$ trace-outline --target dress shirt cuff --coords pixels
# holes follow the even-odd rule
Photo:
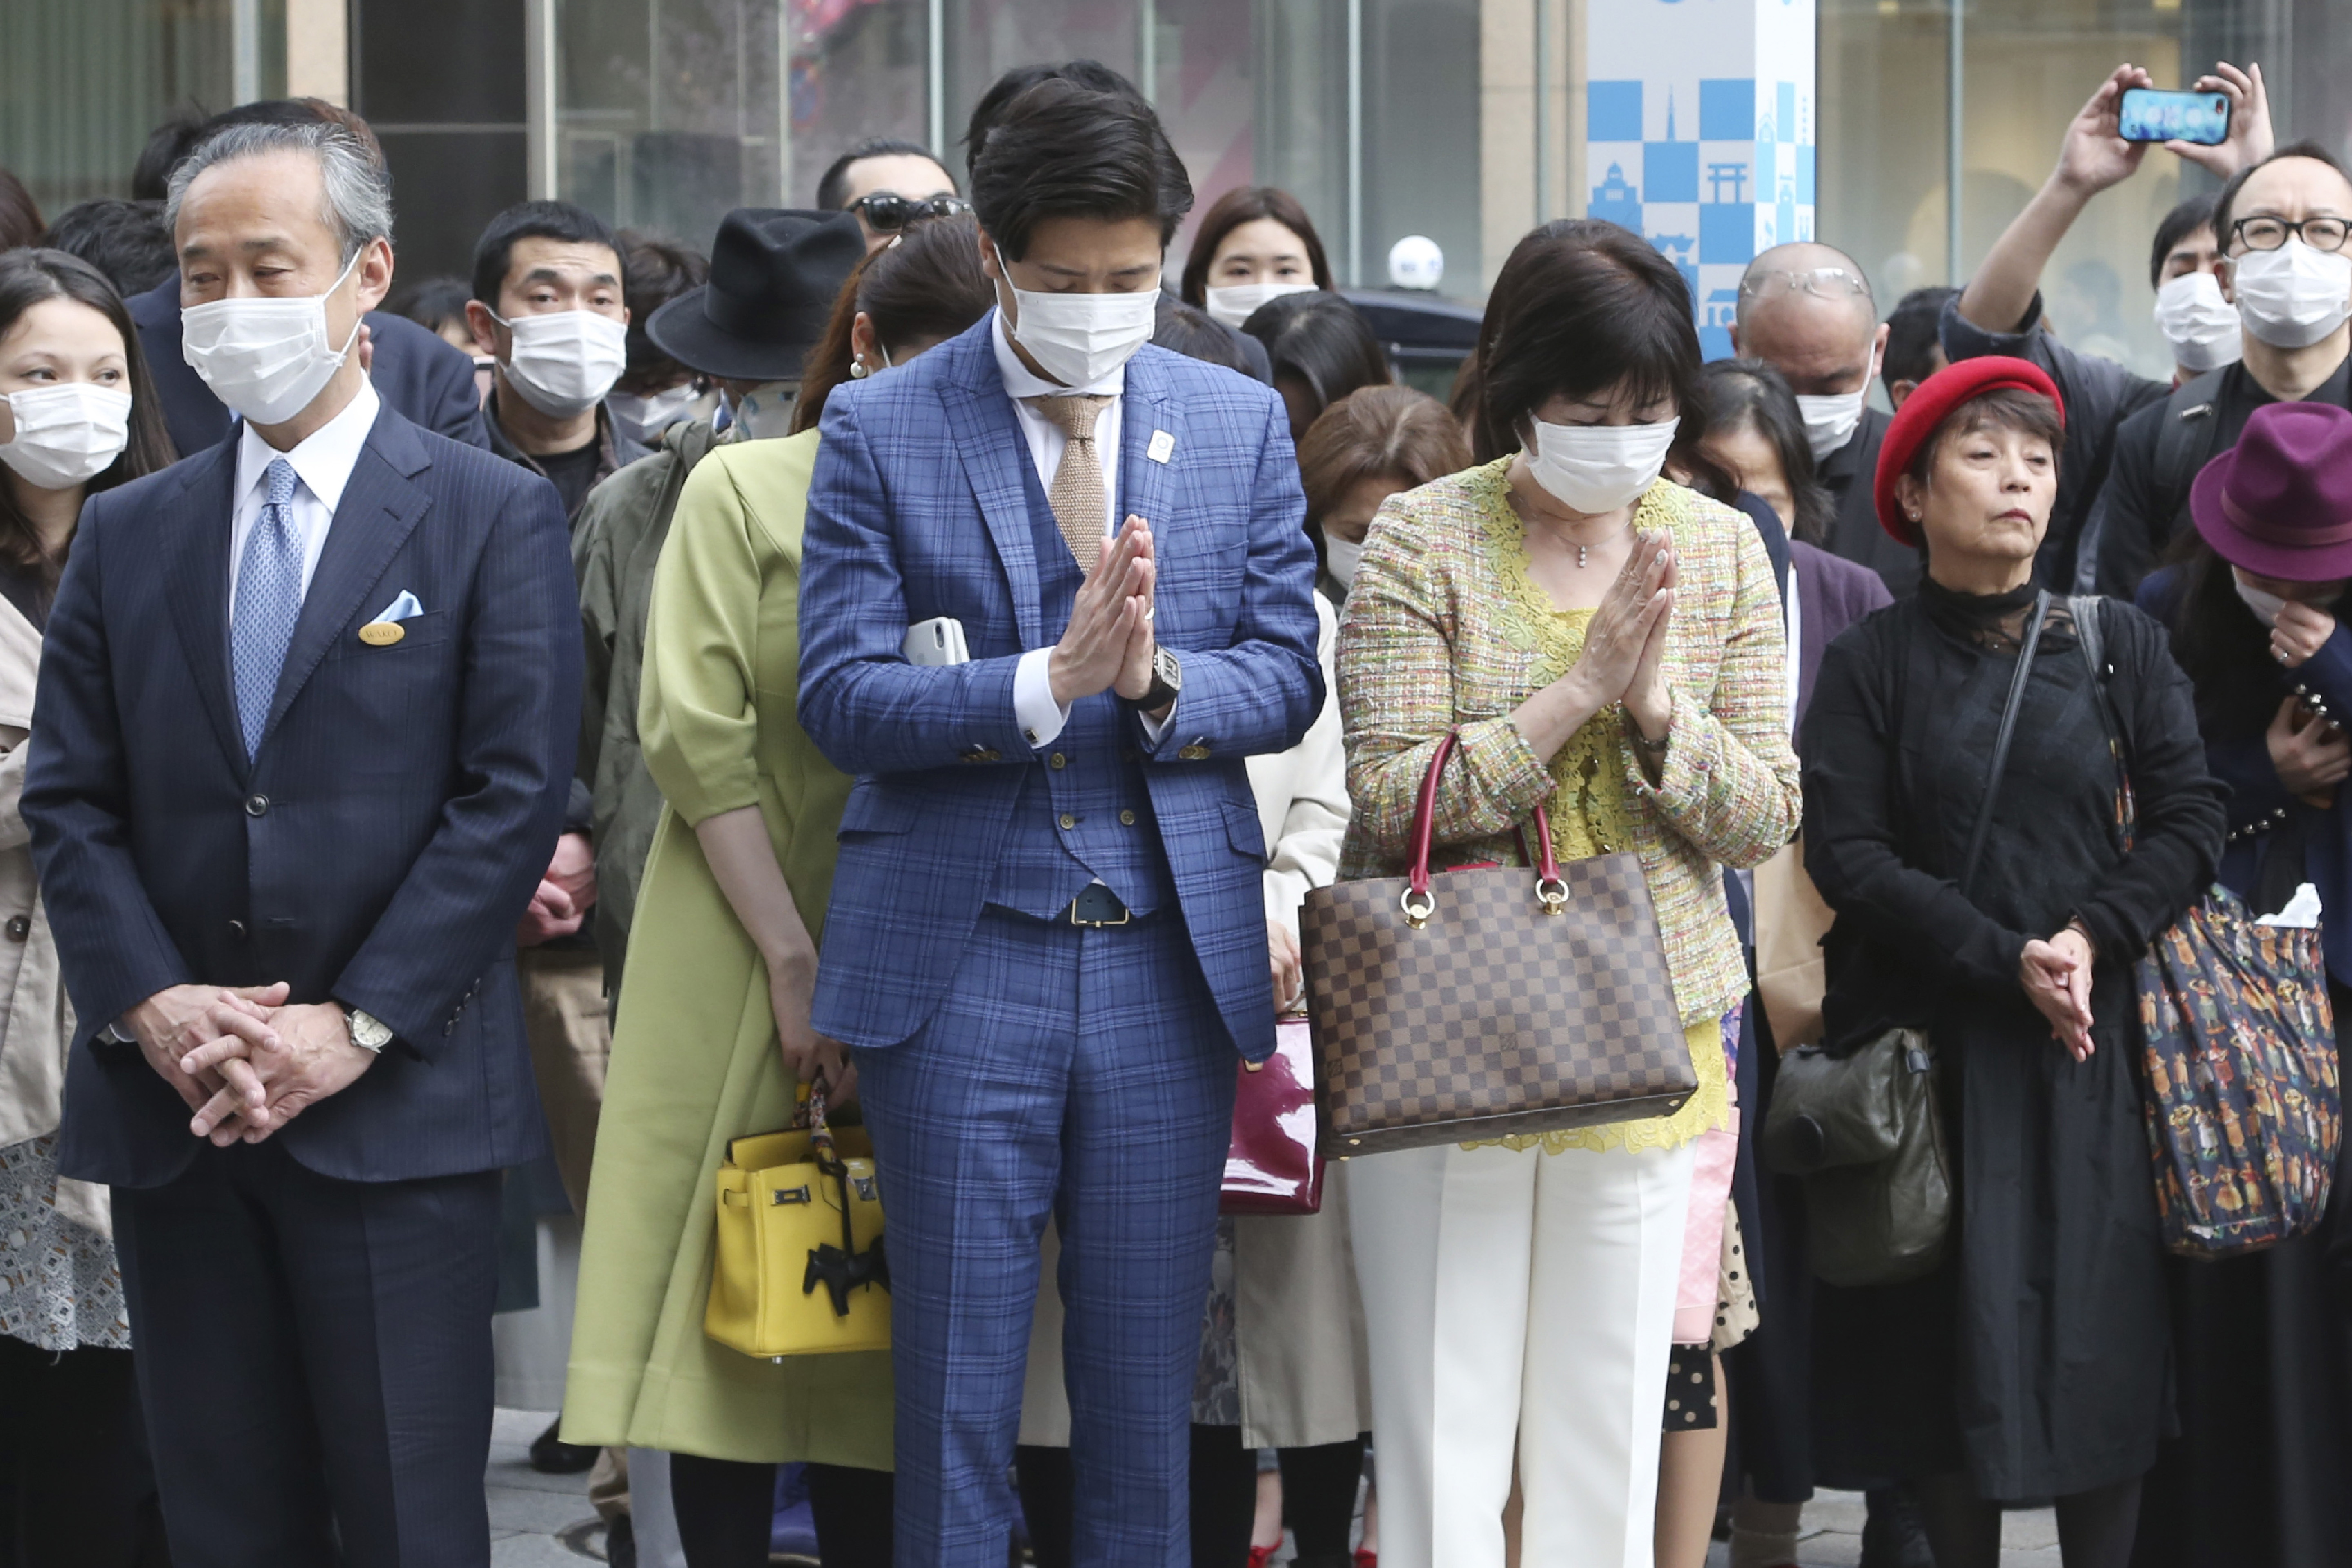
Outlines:
[[[1041,749],[1055,742],[1067,721],[1068,710],[1055,701],[1050,682],[1049,665],[1052,648],[1033,649],[1022,655],[1016,666],[1013,687],[1014,717],[1024,740],[1034,749]]]
[[[1181,700],[1181,693],[1171,704],[1165,715],[1156,721],[1147,712],[1138,710],[1137,716],[1150,745],[1155,749],[1159,746],[1167,731],[1174,723]]]

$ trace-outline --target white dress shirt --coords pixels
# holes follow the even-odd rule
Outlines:
[[[1118,475],[1125,363],[1084,386],[1065,386],[1032,372],[1013,351],[1000,311],[992,313],[992,342],[997,362],[1043,489],[1049,493],[1068,440],[1065,431],[1025,400],[1033,397],[1055,395],[1104,395],[1113,399],[1098,415],[1095,434],[1106,500],[1104,529],[1107,537],[1116,534],[1118,517]],[[1016,721],[1033,749],[1044,749],[1059,736],[1069,712],[1053,699],[1048,668],[1051,647],[1024,652],[1015,670],[1014,697]],[[1146,733],[1155,741],[1172,712],[1158,725],[1145,716]]]
[[[301,588],[307,594],[340,500],[381,408],[381,399],[364,377],[356,395],[342,411],[288,452],[280,453],[263,439],[249,423],[242,424],[238,448],[230,546],[230,613],[233,620],[238,576],[246,544],[267,500],[266,472],[272,460],[284,457],[299,479],[289,509],[303,546]]]

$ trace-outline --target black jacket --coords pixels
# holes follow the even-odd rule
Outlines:
[[[1877,571],[1892,595],[1900,598],[1914,591],[1920,571],[1918,553],[1887,534],[1877,519],[1874,499],[1874,479],[1880,450],[1892,416],[1866,407],[1849,443],[1819,462],[1817,475],[1837,503],[1825,547],[1830,553]]]

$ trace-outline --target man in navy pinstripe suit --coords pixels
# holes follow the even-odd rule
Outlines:
[[[980,149],[972,192],[1000,311],[908,365],[835,391],[825,413],[803,549],[801,722],[856,783],[846,805],[811,1018],[821,1037],[803,1071],[856,1072],[876,1142],[887,1215],[897,1395],[897,1562],[923,1566],[1001,1564],[1012,1512],[1007,1488],[1045,1220],[1056,1218],[1076,1484],[1074,1558],[1084,1564],[1186,1564],[1189,1406],[1237,1059],[1268,1055],[1276,1030],[1260,885],[1265,848],[1243,759],[1295,744],[1322,701],[1303,501],[1281,402],[1256,382],[1148,346],[1163,248],[1192,193],[1154,116],[1141,102],[1051,79],[1016,98]],[[944,616],[961,623],[970,662],[919,668],[900,653],[908,626]]]
[[[382,174],[346,131],[323,125],[224,130],[174,174],[172,202],[190,361],[243,420],[224,443],[88,505],[49,625],[22,804],[79,1031],[68,1071],[60,1169],[112,1186],[117,1238],[171,1552],[180,1568],[484,1565],[499,1173],[545,1149],[518,1000],[511,935],[556,840],[572,769],[581,657],[562,509],[546,479],[413,426],[376,397],[349,345],[392,277],[389,201]]]

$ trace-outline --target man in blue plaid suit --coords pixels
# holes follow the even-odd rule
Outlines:
[[[1008,1487],[1045,1222],[1056,1219],[1076,1485],[1074,1560],[1084,1564],[1186,1564],[1190,1402],[1238,1054],[1262,1059],[1275,1045],[1272,988],[1260,881],[1265,848],[1243,759],[1296,744],[1323,700],[1302,495],[1280,400],[1256,382],[1148,346],[1163,248],[1192,193],[1155,118],[1139,101],[1047,80],[1013,101],[982,147],[972,189],[1000,311],[908,365],[835,392],[827,406],[803,545],[801,722],[856,784],[847,803],[813,1006],[818,1067],[844,1074],[833,1039],[852,1047],[887,1207],[897,1388],[897,1563],[1000,1566],[1013,1517]],[[969,662],[919,667],[901,653],[908,627],[943,616],[961,623]]]

